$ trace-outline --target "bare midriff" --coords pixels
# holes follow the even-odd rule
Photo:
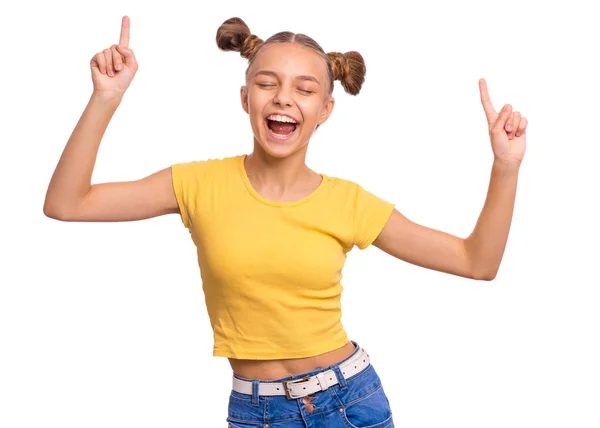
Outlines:
[[[249,360],[229,358],[230,365],[234,373],[241,377],[265,380],[273,380],[298,374],[329,366],[346,358],[354,351],[355,345],[350,341],[343,346],[337,349],[318,355],[309,357],[289,359],[269,360]]]

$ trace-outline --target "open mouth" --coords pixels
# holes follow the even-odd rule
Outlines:
[[[290,138],[298,127],[298,123],[293,119],[289,117],[285,116],[279,115],[274,114],[267,117],[266,122],[269,133],[275,138],[281,140],[285,140]]]

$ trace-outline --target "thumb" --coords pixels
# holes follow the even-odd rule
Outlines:
[[[126,66],[133,68],[137,68],[137,63],[133,50],[130,49],[122,46],[119,44],[115,45],[115,46],[118,52],[123,55],[125,59],[124,62]]]

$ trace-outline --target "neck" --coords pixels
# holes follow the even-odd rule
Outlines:
[[[314,174],[306,165],[305,161],[306,155],[306,146],[289,156],[284,158],[275,158],[266,153],[259,144],[255,140],[254,145],[254,151],[246,157],[245,164],[245,168],[248,175],[252,181],[272,189],[278,192],[283,192],[294,187],[300,181],[304,180]]]

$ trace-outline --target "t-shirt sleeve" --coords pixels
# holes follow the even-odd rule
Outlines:
[[[374,242],[381,232],[388,220],[395,206],[395,205],[365,190],[359,185],[357,185],[354,212],[354,244],[361,250],[366,248]]]
[[[186,228],[191,229],[195,217],[203,194],[203,190],[207,183],[207,175],[209,172],[209,165],[208,161],[191,161],[193,162],[179,163],[171,165],[173,187],[179,208],[181,220]]]

